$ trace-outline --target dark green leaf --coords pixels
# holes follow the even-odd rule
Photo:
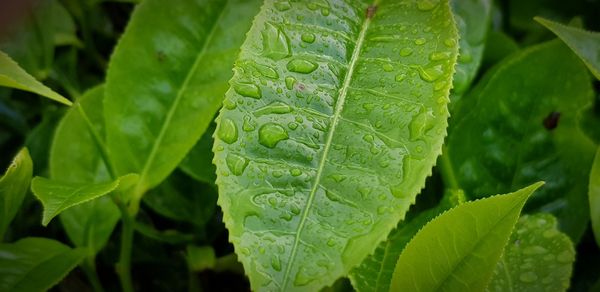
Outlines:
[[[196,246],[188,245],[186,251],[186,257],[190,270],[196,272],[201,272],[201,271],[214,268],[216,264],[216,258],[214,249],[210,246]]]
[[[29,292],[46,291],[56,284],[64,277],[84,258],[86,254],[85,250],[77,249],[72,249],[54,240],[43,238],[34,238],[32,237],[23,239],[11,244],[0,244],[0,291],[21,292]]]
[[[5,173],[0,179],[0,240],[1,242],[7,228],[19,209],[29,187],[32,175],[33,167],[29,153],[26,148],[23,148],[16,156],[11,164]]]
[[[381,1],[372,6],[370,1],[293,2],[267,1],[256,18],[241,51],[218,121],[214,147],[219,189],[219,201],[230,238],[255,290],[289,291],[296,290],[317,290],[334,282],[369,255],[397,224],[415,199],[440,152],[446,126],[448,97],[457,51],[457,35],[448,1]]]
[[[197,180],[203,182],[213,185],[216,179],[216,166],[212,163],[213,155],[211,149],[214,142],[212,136],[216,127],[214,123],[212,123],[201,138],[191,150],[180,164],[179,168],[187,174]]]
[[[595,157],[589,177],[589,199],[592,228],[596,241],[599,247],[600,245],[600,146],[596,153]]]
[[[395,268],[390,291],[396,291],[407,290],[424,292],[429,291],[484,291],[493,274],[496,265],[519,217],[521,210],[529,196],[544,183],[537,183],[513,193],[501,195],[462,204],[444,213],[424,226],[408,244],[402,253]]]

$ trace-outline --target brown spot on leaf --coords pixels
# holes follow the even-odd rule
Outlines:
[[[560,117],[560,113],[558,112],[551,112],[543,121],[543,123],[544,127],[548,130],[552,130],[556,128],[558,125]]]
[[[374,16],[377,10],[377,5],[372,5],[368,7],[366,11],[366,16],[368,19],[372,19]]]

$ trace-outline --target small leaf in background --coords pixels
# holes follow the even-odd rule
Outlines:
[[[42,223],[46,227],[50,220],[65,210],[73,206],[92,200],[110,193],[120,188],[128,188],[133,182],[138,180],[138,175],[134,174],[129,174],[110,182],[100,183],[77,183],[65,182],[39,177],[35,177],[32,181],[31,188],[35,196],[42,202],[44,209]]]
[[[27,149],[23,148],[16,156],[0,180],[0,210],[3,210],[0,213],[0,243],[10,223],[19,209],[28,190],[32,175],[33,167],[32,162]]]
[[[431,291],[484,291],[492,275],[503,250],[518,219],[522,208],[530,195],[544,183],[537,183],[512,193],[494,196],[488,198],[462,204],[444,213],[431,221],[421,229],[409,243],[401,254],[394,272],[390,291],[400,291],[405,290],[426,292]]]
[[[558,217],[560,229],[577,242],[584,233],[590,214],[580,210],[588,210],[587,189],[587,178],[595,150],[595,146],[578,127],[578,116],[581,110],[592,103],[593,91],[587,69],[579,59],[559,39],[528,48],[505,59],[489,71],[469,94],[462,98],[456,106],[447,143],[447,153],[459,185],[470,198],[479,198],[487,194],[502,193],[525,186],[537,181],[546,181],[547,185],[530,199],[526,209],[553,213]]]
[[[73,104],[66,98],[48,88],[26,72],[4,52],[0,51],[0,86],[4,86],[24,90],[43,96],[67,105]]]
[[[589,199],[592,228],[596,241],[597,245],[600,246],[600,146],[596,153],[595,157],[589,177]]]
[[[423,186],[440,152],[447,126],[449,93],[458,50],[458,35],[448,0],[440,1],[378,2],[370,8],[366,2],[339,1],[323,2],[265,2],[244,42],[217,123],[214,146],[219,202],[229,234],[254,290],[284,291],[299,290],[318,290],[347,274],[374,250],[403,217]]]
[[[487,69],[492,66],[508,56],[516,52],[520,49],[516,41],[508,35],[501,31],[490,31],[487,36],[485,48],[482,60],[482,68]]]
[[[46,291],[63,279],[66,275],[82,261],[86,254],[85,250],[79,249],[72,249],[57,241],[50,239],[29,237],[10,244],[0,244],[0,291],[21,292]]]
[[[263,2],[258,0],[245,1],[241,0],[183,0],[174,5],[165,5],[163,0],[146,0],[136,6],[124,33],[114,51],[107,74],[105,106],[105,111],[108,149],[118,174],[140,173],[140,181],[134,193],[134,199],[139,200],[144,193],[164,180],[177,166],[206,130],[220,106],[232,74],[231,69],[242,42],[254,16]]]
[[[201,272],[208,269],[213,269],[216,264],[216,258],[214,249],[210,246],[196,246],[188,245],[186,249],[186,257],[190,270],[196,272]]]
[[[420,212],[416,217],[399,223],[397,228],[391,231],[386,241],[381,243],[372,255],[368,257],[357,267],[352,270],[350,274],[352,285],[358,292],[375,291],[385,292],[389,291],[393,273],[399,257],[406,245],[423,226],[440,214],[449,209],[465,202],[465,194],[460,190],[448,190],[437,207]]]
[[[573,263],[575,259],[575,250],[569,237],[557,229],[557,220],[553,215],[543,213],[532,215],[525,215],[520,218],[514,229],[502,256],[498,262],[491,281],[486,291],[495,291],[499,292],[508,291],[521,292],[534,291],[557,292],[566,291],[569,286]]]
[[[588,31],[575,27],[568,26],[540,17],[535,17],[535,20],[543,25],[554,33],[578,55],[583,61],[596,78],[600,80],[600,33]]]

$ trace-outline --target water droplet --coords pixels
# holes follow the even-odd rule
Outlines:
[[[536,281],[538,278],[536,274],[532,272],[524,272],[526,273],[522,273],[519,278],[522,282],[529,283]]]
[[[420,0],[422,1],[418,1],[417,8],[422,11],[428,11],[434,9],[437,5],[438,4],[437,1],[425,0]]]
[[[272,172],[273,177],[278,178],[282,177],[283,176],[283,172],[279,171],[280,170],[276,170]]]
[[[266,147],[270,148],[274,148],[280,141],[285,140],[289,138],[288,133],[284,128],[277,124],[273,123],[268,123],[264,125],[259,129],[259,143]]]
[[[334,181],[338,183],[344,181],[346,178],[346,176],[341,174],[335,174],[328,176],[334,180]]]
[[[312,33],[303,33],[301,36],[301,40],[307,43],[313,43],[315,40],[315,35]]]
[[[271,258],[271,265],[273,269],[277,271],[281,271],[282,267],[281,266],[281,262],[279,256],[275,256]]]
[[[409,125],[409,133],[411,141],[415,141],[423,137],[424,133],[431,129],[433,126],[432,122],[434,118],[433,112],[430,110],[426,110],[423,108],[412,120]]]
[[[233,153],[229,153],[226,158],[226,163],[229,169],[234,175],[238,176],[242,175],[244,171],[248,165],[248,160],[241,156]]]
[[[394,197],[398,198],[402,198],[404,197],[406,193],[406,189],[402,187],[402,184],[396,184],[398,185],[391,186],[390,189],[391,192]]]
[[[272,67],[256,63],[253,64],[253,65],[260,74],[268,78],[273,79],[278,79],[279,77],[278,73]]]
[[[299,176],[303,173],[302,172],[301,170],[297,168],[294,168],[290,170],[290,174],[295,177]]]
[[[235,83],[231,85],[235,91],[236,92],[242,96],[260,99],[262,96],[260,89],[257,85],[248,83]]]
[[[439,90],[444,89],[447,83],[445,80],[440,80],[442,81],[437,81],[434,85],[434,90],[438,91]]]
[[[241,248],[241,253],[245,255],[250,255],[250,251],[251,252],[249,248],[243,247],[245,248]]]
[[[406,57],[407,56],[411,55],[413,51],[413,49],[408,47],[407,47],[400,49],[400,56]]]
[[[383,70],[387,72],[389,72],[393,71],[393,67],[394,68],[391,64],[387,63],[383,65]]]
[[[258,117],[259,116],[271,114],[283,114],[288,113],[292,111],[292,109],[288,104],[281,102],[274,102],[257,110],[254,114]]]
[[[449,39],[444,40],[444,45],[447,47],[452,48],[456,46],[456,40],[452,38],[447,38]]]
[[[238,140],[238,133],[237,128],[235,124],[232,119],[226,118],[220,122],[219,127],[217,134],[219,138],[228,144],[231,144]]]
[[[232,110],[236,108],[237,106],[237,104],[235,102],[228,98],[225,98],[223,102],[223,106],[227,109]]]
[[[388,209],[388,207],[386,206],[379,206],[377,209],[377,211],[378,215],[382,215],[386,213]]]
[[[419,74],[422,80],[423,80],[427,82],[432,82],[440,78],[443,74],[443,70],[441,65],[434,65],[436,66],[431,66],[426,68],[418,67],[419,69]]]
[[[547,251],[544,247],[536,245],[537,246],[532,246],[528,247],[523,250],[523,254],[528,255],[532,255],[545,254]]]
[[[291,4],[287,1],[276,1],[274,4],[275,8],[280,11],[285,11],[290,9],[291,8]]]
[[[283,31],[269,22],[265,22],[265,29],[261,32],[262,36],[263,44],[263,55],[264,55],[274,60],[279,60],[289,56],[290,55],[289,42],[288,38]]]
[[[249,132],[255,130],[256,125],[254,121],[252,120],[251,116],[247,115],[245,116],[244,117],[244,121],[242,127],[242,128],[245,132]]]
[[[286,87],[288,90],[292,90],[295,83],[296,83],[296,79],[293,77],[286,77],[285,80]]]
[[[288,70],[294,72],[306,74],[310,73],[314,71],[318,68],[318,65],[314,62],[303,59],[295,59],[288,62],[287,67]]]
[[[370,143],[374,141],[374,136],[370,134],[367,134],[363,136],[363,140]]]
[[[327,244],[330,248],[331,247],[335,246],[336,243],[334,239],[333,238],[329,238],[331,239],[328,239]]]
[[[432,61],[439,61],[444,60],[450,58],[451,54],[450,52],[435,52],[430,54],[429,59]]]
[[[419,38],[417,39],[413,42],[417,45],[422,45],[426,43],[426,39],[424,38]]]
[[[328,16],[330,14],[330,10],[327,8],[322,8],[321,10],[321,14],[324,16]]]
[[[314,280],[314,277],[310,275],[306,267],[301,267],[297,273],[294,280],[294,285],[297,286],[305,286]]]
[[[401,74],[397,74],[395,77],[395,81],[397,82],[401,82],[408,76],[404,73],[399,73]]]

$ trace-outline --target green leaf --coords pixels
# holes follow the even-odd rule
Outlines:
[[[31,188],[35,196],[41,201],[44,206],[42,223],[45,227],[50,220],[68,208],[93,200],[119,189],[125,189],[138,179],[138,175],[134,174],[128,174],[110,182],[98,183],[93,184],[87,183],[80,183],[66,182],[39,177],[35,177],[32,181]]]
[[[70,105],[73,104],[69,100],[42,84],[26,72],[4,52],[0,51],[0,86],[10,87],[27,91],[43,96],[62,103],[66,105]]]
[[[580,128],[595,144],[600,145],[600,96],[598,96],[595,102],[596,104],[589,107],[585,109],[580,112],[578,124]]]
[[[382,1],[372,7],[365,1],[297,3],[267,1],[257,16],[240,53],[218,121],[214,145],[219,201],[230,237],[250,279],[252,289],[285,291],[302,290],[318,290],[346,274],[376,248],[403,216],[415,199],[440,152],[446,127],[448,95],[457,53],[457,35],[448,1],[398,3],[394,1]]]
[[[568,26],[555,22],[539,17],[535,17],[535,20],[550,30],[555,34],[577,54],[583,61],[596,78],[600,80],[600,33],[588,31],[578,28]]]
[[[10,244],[0,244],[0,291],[25,292],[46,291],[56,284],[81,262],[86,254],[85,250],[77,249],[72,249],[55,240],[40,238],[29,237]]]
[[[501,255],[503,250],[518,219],[522,208],[530,195],[544,183],[539,182],[513,193],[501,195],[462,204],[450,210],[431,221],[420,230],[408,244],[400,256],[394,272],[390,291],[410,290],[415,291],[484,291],[493,273],[495,266]]]
[[[573,263],[575,259],[575,250],[569,237],[557,230],[557,219],[549,214],[541,213],[534,215],[525,215],[521,217],[516,225],[502,256],[498,262],[492,280],[488,286],[487,291],[544,291],[548,292],[559,291],[566,291],[569,285]]]
[[[580,211],[589,209],[586,197],[587,178],[595,147],[577,126],[578,113],[592,101],[593,93],[587,69],[565,45],[556,40],[526,49],[504,60],[486,74],[480,83],[457,105],[447,145],[449,159],[460,187],[470,196],[476,198],[491,194],[504,193],[541,180],[548,182],[547,186],[533,196],[528,205],[528,210],[551,212],[558,217],[561,230],[567,233],[576,243],[582,235],[589,219],[589,213]]]
[[[19,209],[28,190],[32,175],[33,167],[32,162],[27,149],[23,148],[15,157],[12,163],[8,168],[5,173],[0,179],[0,241],[1,241],[10,223]]]
[[[189,152],[179,166],[180,169],[187,174],[197,180],[203,182],[213,185],[216,180],[216,169],[214,164],[212,164],[213,156],[211,149],[214,142],[212,136],[216,128],[214,123],[212,123],[201,138]]]
[[[167,5],[161,0],[146,0],[137,6],[125,31],[112,56],[107,76],[106,88],[105,111],[108,149],[118,174],[140,173],[140,180],[134,193],[135,199],[139,199],[147,190],[157,185],[173,171],[205,131],[222,102],[222,98],[227,88],[227,81],[232,75],[231,68],[247,30],[262,1],[223,0],[190,0],[180,1],[175,5]]]
[[[482,67],[486,68],[490,67],[510,55],[516,52],[520,49],[519,46],[514,39],[513,39],[508,35],[500,31],[490,31],[487,36],[485,48],[483,57],[482,62]]]
[[[198,272],[214,268],[216,264],[216,258],[214,249],[210,246],[196,246],[188,245],[186,249],[186,258],[189,267],[191,271]]]
[[[102,183],[111,182],[111,175],[103,156],[105,135],[104,130],[103,109],[104,87],[99,85],[83,94],[64,116],[56,130],[50,153],[50,175],[53,180],[82,184]],[[69,238],[76,246],[87,247],[96,252],[100,250],[106,244],[120,217],[120,213],[117,207],[107,195],[90,201],[73,206],[60,214],[60,220]]]
[[[596,242],[600,247],[600,146],[596,153],[595,157],[589,177],[589,199],[592,228],[596,241]]]
[[[453,93],[457,95],[463,94],[469,87],[479,69],[484,51],[486,37],[491,17],[491,0],[453,0],[451,3],[460,37],[459,44],[459,56],[455,74],[453,80]]]
[[[402,251],[408,243],[422,227],[437,216],[445,211],[462,203],[465,201],[465,194],[460,190],[449,190],[445,195],[441,202],[434,208],[421,212],[414,218],[408,221],[400,222],[397,228],[390,233],[387,240],[379,245],[373,254],[368,257],[357,267],[352,270],[350,276],[353,286],[356,290],[361,292],[370,291],[378,291],[385,292],[389,291],[393,273],[397,262]]]

